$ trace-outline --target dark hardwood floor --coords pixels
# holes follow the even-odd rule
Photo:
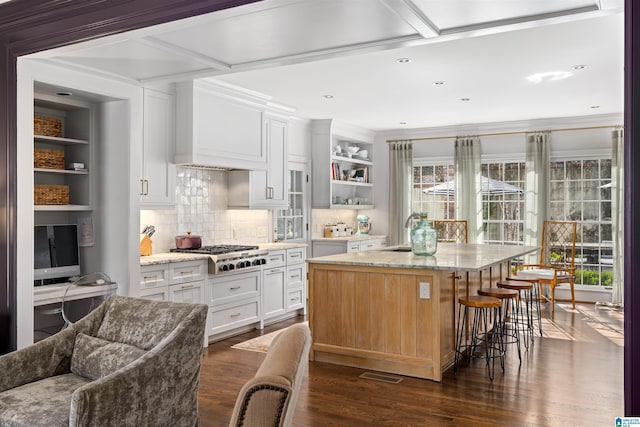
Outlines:
[[[521,366],[514,347],[508,347],[504,374],[498,367],[493,383],[489,380],[482,360],[474,360],[470,365],[460,367],[457,373],[447,371],[441,383],[406,377],[398,385],[360,378],[364,370],[314,362],[310,363],[308,377],[302,385],[294,420],[296,426],[592,426],[614,426],[614,417],[623,415],[623,380],[622,313],[588,304],[577,304],[575,311],[567,303],[556,307],[554,320],[543,319],[543,337],[536,337],[534,345],[524,354]],[[244,383],[252,377],[264,358],[264,354],[230,348],[233,344],[305,320],[300,316],[268,327],[262,332],[255,331],[212,344],[208,348],[203,359],[199,397],[201,426],[227,426],[238,392]],[[543,317],[550,314],[549,304],[544,304]]]

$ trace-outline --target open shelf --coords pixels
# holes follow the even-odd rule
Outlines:
[[[60,145],[87,145],[90,143],[85,140],[69,138],[62,137],[58,137],[39,135],[34,135],[34,142],[53,144]]]

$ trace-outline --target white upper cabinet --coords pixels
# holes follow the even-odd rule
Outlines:
[[[260,98],[246,96],[240,97],[232,91],[209,82],[196,81],[177,84],[177,140],[175,160],[178,165],[206,166],[238,169],[267,170],[267,138],[263,138],[263,114],[264,108],[260,101],[267,102]]]
[[[287,165],[287,121],[265,115],[264,126],[264,133],[266,140],[268,166],[266,170],[253,171],[235,170],[229,172],[228,195],[228,208],[248,208],[263,209],[286,208],[288,204],[286,191]]]
[[[165,208],[175,203],[175,165],[173,161],[175,135],[174,114],[174,96],[170,94],[144,89],[144,120],[143,150],[140,185],[141,207],[150,208],[156,207]]]

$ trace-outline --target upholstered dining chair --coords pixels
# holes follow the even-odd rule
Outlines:
[[[238,395],[229,427],[286,427],[291,425],[299,393],[304,377],[308,371],[308,358],[312,341],[309,328],[304,322],[289,327],[276,336],[270,346],[266,356],[254,377],[245,384]]]
[[[543,284],[549,286],[551,295],[552,315],[555,308],[555,289],[558,284],[568,283],[570,287],[572,305],[575,309],[574,279],[575,275],[575,256],[577,232],[577,223],[572,221],[555,221],[545,220],[543,224],[539,264],[526,264],[517,266],[514,278],[532,281],[537,281],[541,296]]]
[[[439,242],[468,243],[468,224],[467,220],[433,220],[433,227],[437,233]]]
[[[30,346],[0,357],[0,426],[197,426],[199,421],[197,399],[203,339],[207,312],[207,305],[154,301],[114,295],[88,315],[60,332]]]

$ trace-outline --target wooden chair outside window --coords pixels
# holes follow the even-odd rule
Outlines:
[[[572,305],[575,309],[574,278],[575,270],[574,266],[577,229],[577,223],[568,221],[544,221],[543,225],[539,264],[526,264],[517,267],[516,279],[536,280],[540,286],[545,285],[549,286],[551,293],[552,315],[555,307],[555,287],[559,284],[567,282],[570,286]]]
[[[439,242],[462,243],[468,243],[468,225],[467,220],[433,220],[433,227],[437,233]]]

